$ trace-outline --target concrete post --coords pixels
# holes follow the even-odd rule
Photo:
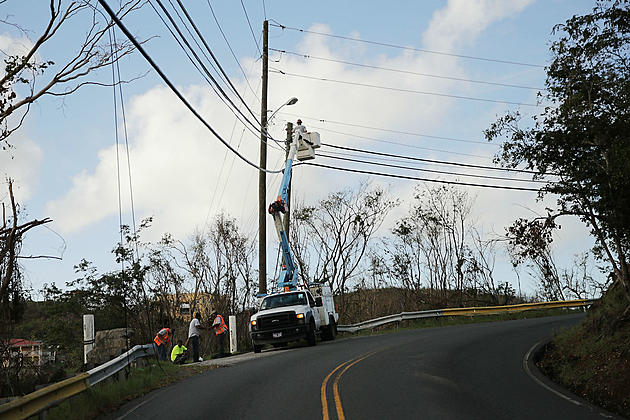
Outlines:
[[[94,339],[95,335],[94,324],[94,314],[84,314],[83,317],[83,326],[84,348],[84,364],[88,363],[87,362],[87,353],[94,348]]]
[[[230,314],[229,319],[229,330],[230,338],[229,336],[230,349],[230,353],[233,354],[237,352],[237,333],[236,316]]]

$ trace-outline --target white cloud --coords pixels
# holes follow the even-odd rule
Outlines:
[[[29,138],[24,136],[20,132],[16,132],[11,137],[11,141],[12,147],[5,150],[0,149],[0,175],[4,181],[7,177],[14,180],[14,193],[16,200],[22,203],[30,199],[37,185],[41,163],[43,159],[43,150]],[[4,197],[5,191],[0,190],[0,197]]]
[[[424,34],[423,40],[426,47],[442,51],[452,51],[462,46],[472,45],[480,34],[494,22],[516,15],[532,4],[535,0],[449,0],[446,8],[435,11],[430,26]]]
[[[136,209],[139,216],[155,215],[159,230],[184,235],[205,222],[207,214],[224,208],[232,216],[241,218],[246,227],[255,232],[257,201],[257,173],[229,153],[225,159],[225,149],[178,101],[166,88],[155,88],[132,99],[128,115],[131,137],[131,161]],[[300,98],[298,103],[283,110],[300,115],[307,125],[318,126],[317,121],[309,118],[354,122],[363,125],[429,132],[438,131],[451,116],[447,115],[454,102],[448,98],[388,91],[271,74],[268,105],[272,109],[293,96]],[[117,212],[116,151],[111,147],[99,152],[99,162],[95,169],[88,168],[74,177],[72,189],[58,199],[48,203],[48,211],[63,232],[77,232]],[[436,13],[425,35],[425,47],[437,48],[440,31],[447,31],[449,40],[443,47],[451,50],[465,39],[470,40],[493,22],[522,10],[529,1],[513,2],[508,6],[499,1],[472,2],[450,1],[445,9]],[[307,60],[285,55],[272,66],[285,72],[367,84],[393,86],[404,89],[447,92],[462,86],[449,81],[386,72],[327,61]],[[465,74],[456,61],[405,51],[393,56],[370,56],[369,51],[348,42],[336,43],[334,50],[325,38],[306,35],[297,50],[313,56],[361,62],[410,71],[458,76]],[[188,86],[183,90],[191,102],[227,140],[233,132],[232,144],[254,162],[258,162],[258,139],[242,128],[240,124],[233,130],[234,117],[207,86]],[[332,190],[354,186],[363,176],[306,167],[295,170],[294,192],[312,200]],[[353,146],[377,148],[374,143],[322,130],[322,141]],[[282,118],[295,120],[294,116],[280,112],[270,130],[276,138],[284,139]],[[411,189],[410,183],[392,181],[390,190],[394,196],[408,197]],[[267,167],[276,168],[285,154],[270,149]],[[275,196],[280,176],[269,176],[268,181],[268,199]],[[347,127],[339,130],[358,135],[380,137],[367,130]],[[311,29],[321,32],[331,31],[326,25],[315,25]],[[126,163],[123,159],[123,186],[127,187]],[[398,139],[413,145],[420,144],[416,137],[410,140]],[[256,68],[249,59],[242,67]],[[396,153],[395,146],[379,146]],[[257,80],[259,74],[251,73],[250,81]],[[237,86],[242,93],[245,85],[242,80]],[[466,16],[464,24],[457,24],[462,16]],[[253,101],[251,107],[256,113],[258,108]],[[339,162],[325,161],[333,166]],[[130,207],[126,198],[125,210]]]

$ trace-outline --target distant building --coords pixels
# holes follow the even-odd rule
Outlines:
[[[56,351],[42,347],[42,341],[34,341],[18,338],[13,338],[9,340],[9,351],[12,359],[20,354],[21,354],[24,359],[30,361],[33,366],[40,366],[45,363],[49,362],[54,362],[56,357]],[[10,361],[4,359],[2,364],[6,367]]]
[[[168,295],[167,299],[175,308],[176,316],[185,320],[191,320],[194,312],[200,312],[203,318],[207,318],[211,314],[213,306],[212,303],[213,299],[211,294],[205,293],[198,293],[196,296],[192,293],[183,293],[176,295],[174,294]]]

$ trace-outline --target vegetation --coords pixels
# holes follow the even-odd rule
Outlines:
[[[558,227],[557,219],[564,216],[576,216],[589,227],[597,242],[592,252],[609,274],[610,285],[601,301],[591,309],[584,323],[554,338],[539,364],[550,376],[578,394],[606,408],[626,416],[630,415],[630,367],[627,362],[630,351],[630,193],[630,141],[628,134],[630,127],[630,10],[628,0],[600,1],[591,14],[573,17],[554,29],[558,36],[551,45],[553,60],[548,69],[546,98],[550,104],[542,115],[535,117],[533,128],[518,128],[519,114],[510,114],[498,120],[486,133],[490,139],[505,133],[510,136],[496,160],[512,168],[523,163],[550,180],[543,193],[557,194],[557,208],[548,210],[547,216],[531,220],[517,220],[509,229],[510,245],[517,262],[532,261],[539,267],[550,289],[554,291],[553,283],[561,280],[547,260],[551,232]]]
[[[618,286],[613,288],[595,305],[590,309],[584,322],[557,335],[547,348],[544,357],[537,364],[551,378],[576,394],[602,407],[630,418],[630,336],[630,321],[626,320],[613,323],[625,309],[627,305],[623,290]]]
[[[182,368],[178,366],[166,363],[157,364],[153,362],[147,367],[131,369],[124,380],[113,379],[96,385],[57,406],[49,410],[49,419],[70,420],[92,418],[108,414],[122,405],[151,391],[168,385],[189,376],[211,369],[212,367],[199,365]]]

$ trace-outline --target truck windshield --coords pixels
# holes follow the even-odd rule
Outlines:
[[[262,302],[261,306],[261,310],[287,306],[300,305],[306,305],[306,295],[302,291],[297,293],[285,294],[266,297]]]

